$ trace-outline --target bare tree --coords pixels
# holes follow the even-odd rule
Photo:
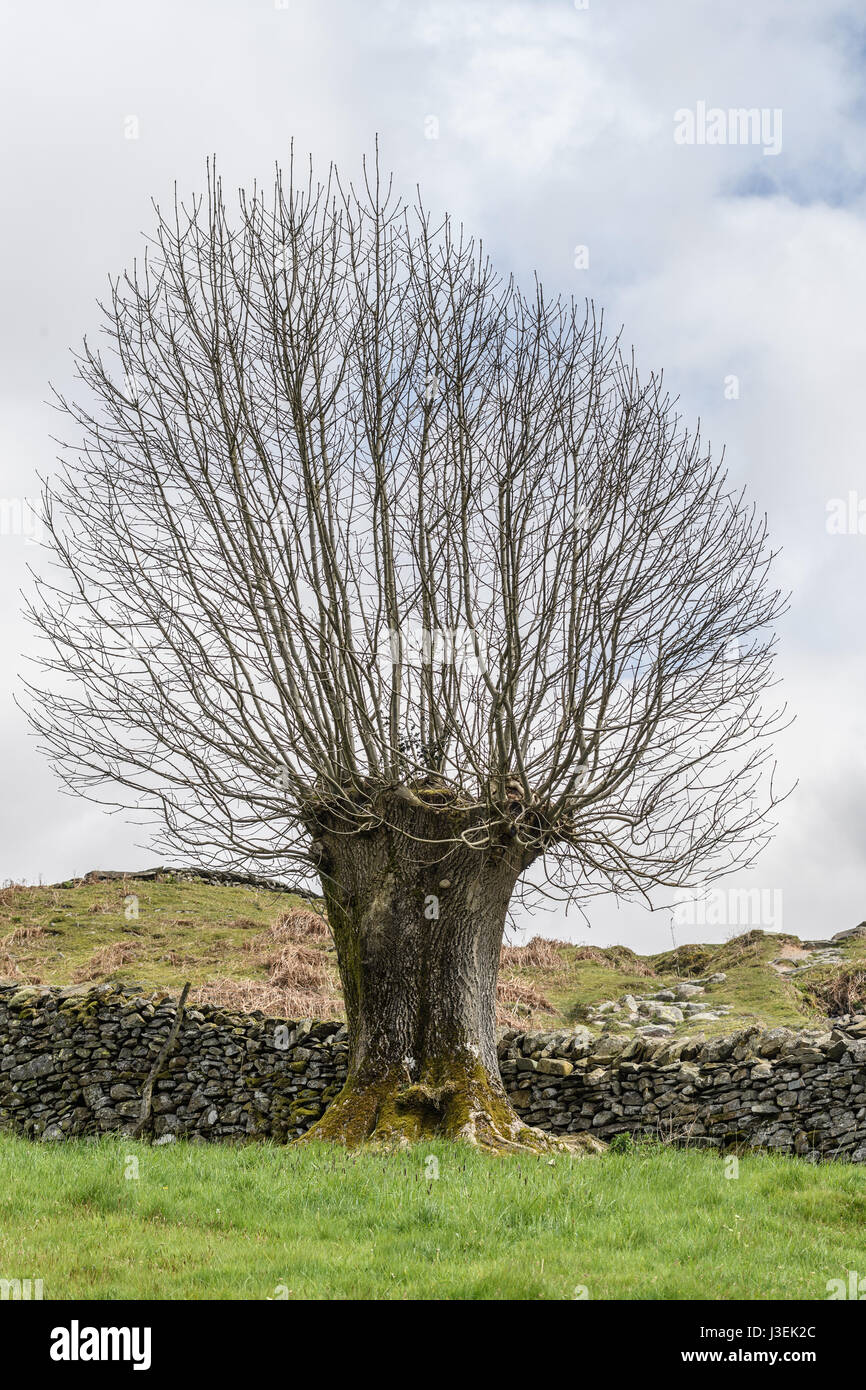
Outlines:
[[[57,398],[75,428],[43,507],[53,567],[42,575],[30,614],[51,645],[32,693],[31,718],[70,789],[156,815],[163,842],[217,865],[306,868],[320,878],[339,958],[351,1043],[349,1081],[313,1133],[345,1140],[440,1132],[505,1146],[531,1139],[506,1101],[497,1070],[494,1003],[499,951],[509,902],[531,877],[580,900],[597,891],[645,895],[749,863],[773,829],[769,741],[782,713],[765,709],[781,596],[769,586],[767,528],[680,418],[657,376],[643,379],[592,310],[502,280],[463,230],[398,201],[375,161],[358,186],[278,171],[272,192],[241,193],[231,217],[212,169],[205,195],[160,213],[143,262],[111,284],[102,343],[78,354],[79,399]]]

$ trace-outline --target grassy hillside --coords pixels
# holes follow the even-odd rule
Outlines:
[[[86,983],[109,979],[140,983],[144,989],[177,990],[187,979],[193,984],[193,997],[244,1010],[260,1009],[288,1016],[339,1016],[341,1009],[334,952],[324,918],[295,896],[253,888],[178,881],[155,882],[131,879],[90,882],[79,881],[53,887],[8,887],[0,890],[0,972],[3,978],[50,984]]]
[[[138,983],[146,990],[177,991],[186,979],[193,983],[193,998],[288,1017],[340,1017],[342,1009],[334,952],[323,916],[312,906],[284,892],[195,881],[144,881],[131,878],[40,887],[10,886],[0,890],[0,977],[10,981],[64,985],[111,979]],[[693,945],[644,958],[621,946],[603,949],[535,939],[526,946],[504,948],[500,978],[500,1021],[506,1025],[557,1031],[579,1025],[616,1031],[647,1027],[710,1035],[757,1022],[773,1026],[812,1026],[826,1016],[866,1007],[866,935],[854,936],[827,951],[789,937],[752,931],[718,946]],[[680,987],[701,982],[690,1001],[654,996],[690,993]],[[684,1014],[672,1022],[657,1016],[660,1010]]]

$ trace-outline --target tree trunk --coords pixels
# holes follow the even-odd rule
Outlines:
[[[453,838],[453,825],[446,830],[441,814],[397,803],[389,815],[390,824],[362,834],[339,834],[319,826],[320,872],[343,985],[350,1045],[348,1078],[342,1091],[304,1138],[330,1140],[353,1146],[371,1140],[402,1143],[433,1136],[458,1138],[490,1148],[546,1147],[547,1139],[521,1122],[505,1095],[498,1068],[495,1029],[496,982],[507,907],[522,866],[511,844],[478,851]]]

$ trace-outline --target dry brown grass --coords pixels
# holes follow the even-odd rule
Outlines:
[[[32,912],[44,911],[46,907],[52,909],[60,906],[60,893],[55,889],[49,889],[42,886],[13,883],[7,883],[0,887],[0,913],[26,914]]]
[[[73,972],[72,978],[77,983],[84,983],[103,978],[134,959],[140,948],[128,942],[115,942],[95,950],[88,961]]]
[[[44,928],[39,925],[17,926],[12,932],[0,940],[0,948],[5,948],[41,937],[46,935]]]
[[[507,1008],[519,1003],[536,1012],[551,1014],[557,1012],[544,995],[533,982],[510,976],[497,982],[497,1001]]]
[[[330,993],[334,985],[334,976],[323,953],[319,950],[294,942],[284,944],[279,951],[265,960],[270,982],[282,988],[300,992],[321,993]]]
[[[281,914],[265,931],[242,943],[242,949],[260,958],[284,947],[303,946],[306,950],[312,942],[330,943],[330,932],[326,921],[320,914],[304,909],[293,909]],[[316,954],[323,955],[320,949]]]
[[[20,979],[21,975],[17,961],[13,955],[7,950],[0,950],[0,978],[7,979]]]
[[[526,968],[561,969],[565,963],[562,951],[562,944],[554,940],[536,936],[523,946],[504,945],[500,952],[500,968]]]
[[[331,936],[327,920],[322,914],[308,908],[296,907],[281,914],[270,929],[275,939],[281,940],[330,942]]]
[[[0,910],[15,908],[22,911],[35,907],[47,907],[55,908],[61,905],[61,893],[57,888],[40,885],[33,885],[14,883],[6,883],[0,889]]]
[[[9,908],[22,905],[22,898],[25,902],[32,894],[33,890],[24,885],[15,883],[8,883],[0,887],[0,908]]]
[[[242,948],[249,956],[251,966],[267,971],[267,981],[220,979],[203,986],[202,998],[228,1008],[249,1011],[255,1009],[288,1017],[342,1017],[343,1009],[336,973],[323,946],[331,938],[327,923],[320,914],[304,908],[293,908],[281,914],[267,929],[242,943]]]
[[[230,1011],[243,1012],[259,1011],[270,1016],[289,1020],[308,1019],[343,1019],[343,1001],[329,994],[307,992],[280,987],[271,982],[218,978],[209,981],[192,991],[190,997],[192,1002],[213,1004]]]
[[[819,1008],[829,1017],[837,1017],[841,1015],[862,1012],[866,1009],[866,969],[852,965],[840,969],[832,974],[809,985],[807,995],[810,1003]]]
[[[523,1015],[518,1015],[497,1002],[496,1007],[496,1023],[498,1028],[514,1029],[520,1031],[532,1031],[534,1027],[534,1022],[531,1016]]]

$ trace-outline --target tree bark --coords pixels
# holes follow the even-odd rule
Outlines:
[[[478,851],[454,838],[455,818],[397,802],[389,808],[389,823],[365,834],[343,834],[319,824],[320,873],[344,991],[350,1047],[348,1076],[343,1090],[304,1138],[331,1140],[353,1146],[371,1140],[401,1144],[432,1136],[458,1138],[490,1148],[547,1147],[547,1139],[521,1121],[506,1097],[497,1065],[495,1003],[499,956],[508,904],[523,865],[510,843]]]

